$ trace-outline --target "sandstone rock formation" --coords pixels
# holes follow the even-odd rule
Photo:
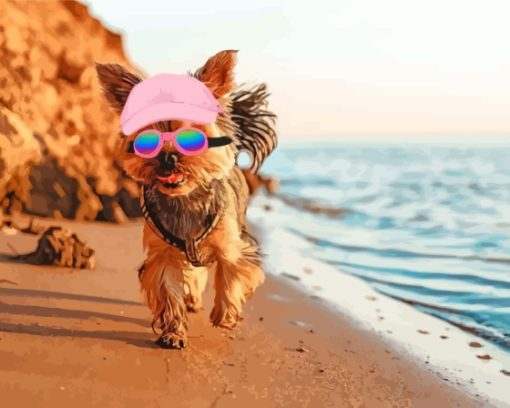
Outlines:
[[[1,2],[0,7],[0,226],[2,215],[22,210],[35,215],[72,218],[83,220],[101,220],[123,222],[127,216],[140,216],[137,186],[123,174],[119,164],[116,160],[119,137],[118,119],[103,99],[94,68],[94,62],[118,62],[136,71],[126,59],[120,35],[110,31],[89,14],[86,6],[73,1],[36,2],[32,1]]]

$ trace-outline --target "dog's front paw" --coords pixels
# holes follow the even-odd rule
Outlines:
[[[155,343],[155,344],[164,349],[178,349],[178,350],[186,348],[187,343],[187,339],[183,335],[179,335],[174,333],[169,333],[171,334],[166,334],[161,336]]]
[[[187,304],[186,307],[188,312],[197,313],[204,308],[203,307],[201,304]]]
[[[214,307],[210,314],[210,320],[213,326],[231,329],[235,327],[239,319],[239,315],[236,310],[226,309],[222,307],[214,306]]]
[[[197,299],[190,296],[187,296],[185,300],[186,307],[188,312],[191,312],[196,313],[203,309],[203,306],[201,301]]]

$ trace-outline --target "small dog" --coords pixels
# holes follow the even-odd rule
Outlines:
[[[248,151],[252,159],[251,172],[256,173],[264,160],[276,148],[275,115],[267,110],[267,92],[265,83],[245,90],[234,83],[234,69],[237,51],[227,50],[215,55],[193,74],[189,74],[209,90],[217,102],[218,115],[214,122],[205,124],[177,118],[168,118],[151,123],[142,129],[156,129],[162,132],[174,132],[184,128],[197,129],[209,139],[209,148],[196,155],[183,154],[175,140],[165,141],[156,157],[144,158],[132,151],[138,132],[124,134],[121,145],[123,167],[127,174],[142,185],[142,207],[146,220],[143,232],[143,243],[147,258],[138,271],[141,287],[153,316],[152,330],[160,329],[161,335],[155,343],[163,348],[183,349],[187,342],[187,311],[196,312],[202,308],[201,296],[205,288],[209,270],[214,273],[215,298],[210,317],[213,326],[233,328],[239,320],[243,305],[264,280],[258,244],[247,230],[246,211],[249,195],[247,183],[235,160],[240,150]],[[106,99],[118,113],[122,113],[132,90],[143,81],[141,77],[116,64],[95,64]],[[233,142],[226,146],[225,140]]]

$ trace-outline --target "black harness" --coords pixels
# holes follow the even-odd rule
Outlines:
[[[200,233],[198,237],[185,240],[175,236],[168,231],[162,224],[158,218],[152,214],[146,204],[147,199],[146,194],[147,194],[145,186],[142,187],[141,202],[141,206],[142,212],[149,226],[156,235],[170,245],[177,248],[186,254],[188,261],[195,267],[205,266],[201,259],[198,246],[209,234],[217,224],[220,218],[220,214],[219,213],[209,216],[206,222],[206,227]]]

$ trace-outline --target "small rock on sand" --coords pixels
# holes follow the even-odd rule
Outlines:
[[[510,371],[504,370],[504,369],[500,371],[503,375],[508,376],[510,376]]]
[[[425,330],[420,329],[416,331],[419,331],[417,332],[421,334],[428,335],[429,333],[429,332]]]
[[[297,348],[296,347],[296,351],[303,353],[304,351],[304,353],[308,353],[309,351],[309,350],[302,346],[301,346]]]
[[[483,345],[478,342],[472,341],[474,342],[470,342],[469,345],[470,347],[477,348],[483,347]]]
[[[486,354],[482,355],[477,355],[477,359],[478,358],[482,360],[490,360],[493,358],[490,355]]]

